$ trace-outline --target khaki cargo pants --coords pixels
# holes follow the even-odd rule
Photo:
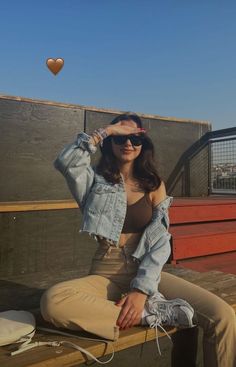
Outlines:
[[[137,272],[138,264],[132,260],[131,256],[136,246],[126,246],[122,248],[117,248],[103,243],[99,247],[93,259],[89,275],[84,277],[62,282],[51,287],[43,295],[41,299],[41,311],[43,318],[56,326],[76,330],[82,329],[107,339],[116,340],[119,336],[119,328],[116,324],[121,308],[115,305],[124,293],[128,292],[130,282]],[[233,309],[220,298],[202,288],[166,272],[162,272],[159,287],[159,291],[168,299],[181,298],[190,303],[197,313],[199,326],[204,329],[203,345],[204,367],[236,367],[236,321]]]

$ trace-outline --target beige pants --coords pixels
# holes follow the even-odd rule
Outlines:
[[[41,311],[43,318],[57,326],[75,330],[83,329],[107,339],[116,340],[119,336],[119,329],[116,324],[121,308],[115,305],[116,301],[120,299],[121,295],[129,290],[130,282],[137,272],[138,264],[134,262],[130,256],[134,250],[134,246],[128,246],[121,248],[110,247],[105,244],[100,245],[93,259],[89,275],[81,278],[62,282],[51,287],[44,293],[41,299]],[[204,329],[203,345],[204,367],[236,367],[236,321],[234,311],[228,304],[218,297],[200,287],[168,273],[162,272],[159,290],[167,299],[182,298],[189,302],[197,312],[199,326]]]

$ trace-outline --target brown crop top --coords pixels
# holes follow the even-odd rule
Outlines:
[[[150,221],[152,217],[152,205],[151,201],[149,197],[149,193],[144,193],[146,194],[135,203],[131,205],[127,205],[127,210],[123,228],[121,233],[133,233],[142,232],[148,224]]]

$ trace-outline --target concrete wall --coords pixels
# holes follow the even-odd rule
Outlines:
[[[5,173],[0,182],[0,201],[48,200],[72,198],[60,174],[53,168],[52,163],[59,152],[65,145],[73,141],[79,131],[91,132],[96,128],[106,125],[122,111],[113,111],[91,108],[83,106],[71,105],[10,97],[0,97],[0,123],[1,145],[0,149],[1,159],[1,172]],[[159,172],[163,179],[167,180],[183,153],[187,149],[211,128],[210,123],[145,115],[141,115],[144,123],[144,127],[148,129],[149,135],[153,140],[155,146]],[[207,160],[203,160],[202,166],[197,166],[198,172],[191,181],[191,196],[207,195],[207,185],[198,185],[199,177],[206,173],[206,166]],[[183,187],[183,182],[180,180],[169,194],[176,196],[182,196],[184,192]],[[99,148],[97,152],[92,158],[92,163],[96,162],[100,154]]]

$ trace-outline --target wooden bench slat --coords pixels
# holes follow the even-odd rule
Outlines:
[[[204,238],[210,236],[216,235],[218,234],[231,233],[235,234],[236,232],[236,221],[227,221],[225,222],[217,222],[193,224],[187,224],[179,226],[174,226],[170,227],[170,231],[173,235],[176,240],[181,238],[182,239],[188,239],[197,237],[201,237],[201,240],[204,241]]]
[[[1,202],[0,205],[0,212],[17,212],[19,211],[24,212],[30,211],[51,210],[58,210],[69,209],[78,208],[78,205],[76,201],[72,200],[47,200],[45,201],[29,201],[7,202]]]
[[[196,224],[189,224],[178,226],[170,226],[170,232],[173,237],[173,244],[172,255],[174,261],[178,260],[219,253],[234,251],[236,250],[236,221],[227,221],[223,222],[216,222]]]
[[[72,366],[83,363],[88,360],[81,352],[73,348],[64,346],[56,347],[44,346],[23,352],[24,353],[14,356],[9,356],[9,351],[15,350],[12,344],[11,346],[5,346],[0,348],[0,366],[3,367],[50,367],[57,367]],[[37,331],[33,341],[64,340],[69,341],[78,345],[92,353],[96,357],[106,356],[108,357],[101,360],[106,360],[112,352],[112,347],[104,343],[84,340],[79,340],[78,338],[70,337],[64,337],[60,335],[48,333],[41,331]],[[137,326],[130,329],[121,331],[119,339],[115,342],[112,343],[115,351],[116,352],[135,346],[154,339],[155,337],[155,330],[148,327]],[[158,337],[160,338],[166,335],[163,331],[158,331]],[[170,334],[175,332],[176,328],[169,328],[168,333]],[[67,330],[70,334],[72,332]],[[81,333],[77,332],[79,336]]]
[[[172,205],[169,210],[170,216],[170,221],[171,225],[189,223],[194,223],[209,222],[231,220],[236,220],[236,199],[232,197],[226,198],[222,199],[218,197],[210,196],[212,197],[200,198],[175,198]]]

